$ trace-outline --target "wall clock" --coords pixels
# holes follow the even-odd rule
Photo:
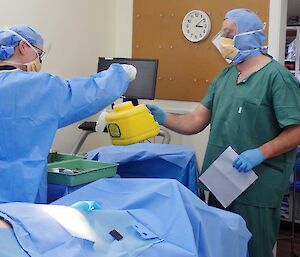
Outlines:
[[[211,22],[210,18],[206,12],[199,10],[193,10],[189,12],[188,12],[183,19],[182,24],[182,31],[184,35],[189,41],[194,42],[198,42],[205,39],[209,34],[211,29]]]

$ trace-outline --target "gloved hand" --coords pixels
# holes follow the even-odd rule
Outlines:
[[[149,109],[151,113],[154,117],[154,118],[161,126],[164,123],[167,115],[168,114],[157,106],[152,104],[148,104],[148,102],[146,105],[148,109]]]
[[[107,113],[106,109],[104,109],[99,116],[97,121],[96,126],[95,128],[96,132],[102,133],[104,130],[106,126],[106,122],[105,117],[107,116],[108,112]]]
[[[129,78],[129,80],[130,82],[134,80],[136,78],[137,70],[133,65],[125,64],[121,64],[121,65],[127,74]]]
[[[79,201],[70,206],[72,207],[82,211],[86,211],[86,212],[94,210],[98,210],[102,209],[102,206],[98,203],[94,201]]]
[[[266,159],[261,151],[257,148],[256,149],[252,149],[245,151],[238,156],[234,161],[233,163],[233,167],[237,169],[240,172],[247,172],[260,164]]]

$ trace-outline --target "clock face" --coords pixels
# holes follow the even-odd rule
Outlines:
[[[209,16],[203,11],[197,10],[193,10],[189,12],[188,12],[185,16],[182,23],[182,31],[184,35],[189,41],[194,42],[198,42],[204,39],[209,35],[211,27],[211,22]]]

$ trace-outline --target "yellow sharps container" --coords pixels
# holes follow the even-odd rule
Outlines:
[[[105,118],[109,134],[110,134],[112,143],[114,145],[127,145],[137,143],[155,136],[159,133],[160,129],[158,124],[150,113],[148,109],[144,104],[140,104],[136,106],[133,106],[132,102],[125,102],[114,106],[114,110],[107,114]]]

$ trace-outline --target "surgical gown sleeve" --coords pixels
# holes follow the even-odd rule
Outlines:
[[[76,78],[65,80],[63,80],[58,77],[53,77],[54,80],[59,80],[55,84],[57,88],[57,98],[54,100],[57,101],[56,106],[58,114],[58,127],[61,128],[90,116],[96,113],[119,98],[127,89],[129,82],[129,78],[120,64],[112,64],[109,69],[84,78]]]

